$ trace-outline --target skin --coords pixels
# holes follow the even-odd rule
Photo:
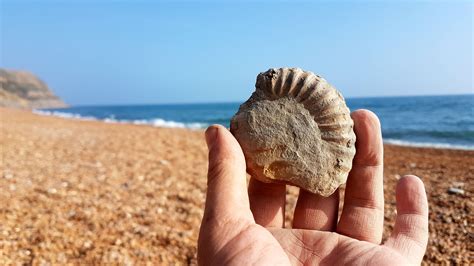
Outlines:
[[[206,132],[206,140],[209,150],[208,188],[206,198],[205,209],[198,241],[198,261],[200,265],[338,265],[346,264],[361,265],[401,265],[420,264],[424,255],[428,239],[428,203],[423,183],[418,177],[410,175],[402,177],[397,184],[396,193],[397,216],[393,232],[385,243],[381,244],[384,218],[383,173],[383,146],[379,121],[375,114],[366,110],[359,110],[352,113],[354,128],[357,137],[356,150],[353,166],[348,178],[341,218],[337,219],[339,204],[339,192],[326,198],[301,190],[295,209],[292,228],[284,228],[284,219],[286,194],[284,185],[263,183],[251,178],[247,189],[245,159],[240,146],[231,133],[224,127],[215,125],[208,128]]]

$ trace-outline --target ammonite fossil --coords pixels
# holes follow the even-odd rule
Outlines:
[[[280,182],[293,185],[323,196],[329,196],[342,184],[346,182],[348,174],[352,166],[352,161],[355,154],[355,136],[349,110],[342,95],[323,78],[310,72],[295,68],[273,68],[257,76],[256,89],[250,98],[240,106],[239,110],[231,120],[231,131],[242,147],[246,160],[248,173],[255,178],[264,182]]]

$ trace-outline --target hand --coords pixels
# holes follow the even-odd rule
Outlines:
[[[229,131],[221,126],[210,126],[206,132],[209,154],[208,187],[204,215],[200,230],[198,245],[198,262],[202,265],[310,265],[317,264],[338,265],[342,264],[375,265],[397,265],[420,264],[424,255],[428,238],[428,207],[426,195],[422,181],[414,176],[406,176],[400,179],[396,189],[397,211],[396,223],[391,236],[385,243],[381,244],[384,216],[383,175],[383,146],[379,120],[371,111],[361,110],[353,112],[354,129],[357,136],[356,153],[346,186],[343,211],[338,222],[339,191],[326,198],[301,190],[296,204],[292,229],[284,229],[285,197],[285,185],[263,183],[251,178],[247,192],[245,159],[239,144]]]

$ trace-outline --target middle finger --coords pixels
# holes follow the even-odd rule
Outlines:
[[[307,229],[325,231],[334,231],[337,225],[339,198],[339,188],[333,194],[328,197],[325,197],[300,189],[298,200],[295,209],[293,223],[293,228],[302,229]]]

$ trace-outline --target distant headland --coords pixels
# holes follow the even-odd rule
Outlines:
[[[32,73],[25,71],[16,71],[0,68],[0,107],[6,107],[28,109],[55,108],[60,108],[67,107],[67,105],[51,91],[45,83]]]

